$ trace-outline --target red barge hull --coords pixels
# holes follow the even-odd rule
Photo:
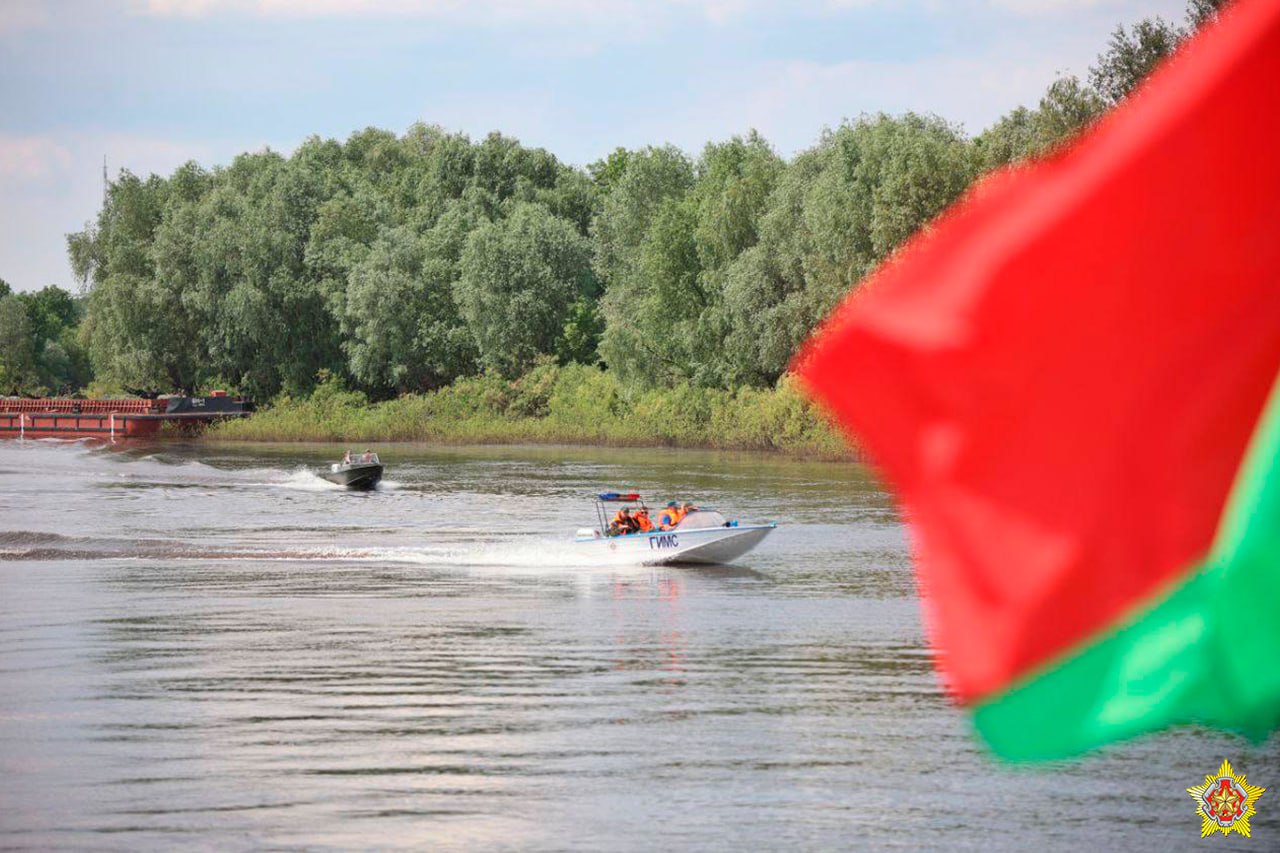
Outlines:
[[[252,402],[216,394],[209,397],[163,397],[155,399],[136,398],[104,400],[0,398],[0,437],[40,438],[49,437],[78,438],[85,437],[114,438],[142,438],[156,436],[165,422],[195,426],[230,417],[244,417],[253,411]]]

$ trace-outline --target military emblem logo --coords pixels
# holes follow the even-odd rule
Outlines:
[[[1206,776],[1204,785],[1185,789],[1197,802],[1202,822],[1201,838],[1207,837],[1220,830],[1225,836],[1235,832],[1250,838],[1249,818],[1257,812],[1254,805],[1266,788],[1248,785],[1245,775],[1235,773],[1228,760],[1224,760],[1217,773]]]

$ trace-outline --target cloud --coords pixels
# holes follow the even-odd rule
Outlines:
[[[193,159],[208,164],[225,160],[253,146],[226,141],[210,142],[111,132],[80,132],[63,134],[0,135],[0,276],[19,290],[31,290],[52,283],[71,288],[73,283],[65,251],[65,233],[77,231],[96,216],[102,197],[102,167],[104,155],[113,178],[122,168],[143,176],[153,173],[168,174],[183,163]]]
[[[1093,9],[1109,6],[1134,5],[1124,0],[989,0],[989,4],[999,9],[1010,11],[1023,16],[1035,16],[1049,14],[1057,14],[1068,11],[1077,11],[1082,8]]]
[[[483,24],[525,23],[552,20],[622,19],[636,21],[670,12],[691,11],[712,22],[719,23],[739,17],[751,8],[762,5],[761,0],[602,0],[140,0],[135,0],[134,10],[140,14],[171,17],[203,17],[226,14],[265,17],[300,18],[355,17],[380,18],[435,18],[470,21]]]
[[[797,117],[822,115],[824,105],[832,121],[865,113],[933,112],[949,120],[962,122],[973,133],[995,120],[1000,113],[1020,103],[1034,103],[1055,75],[1054,60],[1041,58],[999,59],[988,56],[970,58],[942,56],[909,62],[887,61],[853,61],[825,64],[798,60],[779,67],[768,82],[749,95],[746,112],[763,127],[783,127]]]
[[[46,3],[41,0],[5,0],[0,6],[0,35],[19,32],[23,30],[38,28],[47,25],[50,21],[49,9]]]
[[[72,152],[49,136],[19,136],[0,134],[0,185],[29,184],[42,182],[65,173],[72,161]]]
[[[786,157],[817,143],[823,123],[829,126],[864,113],[932,113],[962,125],[967,133],[976,134],[1018,104],[1035,104],[1061,68],[1061,57],[1024,55],[1004,57],[938,57],[908,62],[863,60],[829,63],[800,60],[776,63],[748,77],[730,76],[704,81],[703,94],[682,104],[672,103],[664,112],[635,120],[628,129],[637,136],[669,140],[695,153],[707,141],[757,128]]]
[[[563,55],[591,55],[609,44],[640,42],[669,29],[692,12],[711,25],[725,24],[745,13],[748,7],[762,0],[132,0],[132,13],[154,18],[191,21],[235,18],[290,22],[349,21],[365,24],[426,23],[443,32],[469,28],[502,33],[520,39],[511,50],[529,50],[534,44]]]

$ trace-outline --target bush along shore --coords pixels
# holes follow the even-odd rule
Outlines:
[[[680,385],[673,388],[628,390],[609,372],[578,364],[543,364],[515,381],[491,374],[461,379],[439,390],[371,403],[362,392],[347,389],[340,380],[326,376],[307,398],[282,396],[250,418],[224,423],[206,433],[210,439],[254,441],[327,441],[344,442],[415,441],[446,443],[552,443],[618,446],[651,446],[776,451],[812,458],[849,459],[857,458],[837,429],[801,393],[796,383],[787,376],[773,389],[740,388],[732,391]]]

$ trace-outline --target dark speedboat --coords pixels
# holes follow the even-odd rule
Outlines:
[[[342,462],[333,464],[326,470],[319,471],[319,476],[328,481],[353,490],[372,490],[382,478],[383,466],[376,453],[366,453],[355,456],[345,457]]]

